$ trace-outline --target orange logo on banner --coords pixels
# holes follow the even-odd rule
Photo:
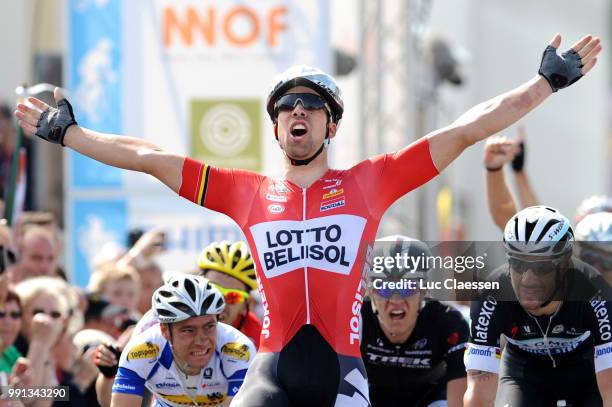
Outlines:
[[[247,47],[254,44],[261,36],[265,34],[265,42],[270,48],[278,45],[280,35],[288,29],[283,19],[289,13],[286,6],[278,6],[270,8],[265,16],[260,16],[254,9],[243,6],[233,6],[220,15],[219,10],[212,6],[200,10],[192,6],[186,6],[184,10],[180,10],[175,6],[166,6],[162,12],[162,21],[163,43],[166,48],[170,47],[176,42],[181,42],[185,46],[193,46],[197,36],[208,46],[213,47],[217,45],[220,35],[231,45],[237,47]],[[246,23],[247,29],[236,30],[236,25],[241,22]]]

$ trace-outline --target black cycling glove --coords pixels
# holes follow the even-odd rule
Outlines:
[[[99,360],[98,349],[94,354],[94,363],[98,369],[105,377],[110,378],[114,378],[118,370],[118,364],[111,366],[105,366],[99,365]],[[107,344],[103,344],[106,348],[111,350],[115,355],[118,362],[121,355],[121,351],[113,345]]]
[[[515,172],[521,172],[523,169],[525,161],[525,145],[522,141],[519,145],[519,151],[515,156],[513,159],[511,164],[514,171]]]
[[[543,54],[540,67],[538,73],[546,79],[554,92],[558,90],[569,86],[580,79],[583,75],[581,69],[583,66],[581,58],[577,52],[571,49],[558,56],[556,48],[548,45]]]
[[[72,107],[66,99],[62,99],[57,103],[58,107],[54,108],[50,106],[48,110],[42,113],[40,118],[37,123],[37,130],[35,135],[47,141],[64,146],[63,142],[67,129],[72,125],[76,125],[77,123],[75,119]]]

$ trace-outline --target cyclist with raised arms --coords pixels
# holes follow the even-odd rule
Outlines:
[[[464,400],[467,406],[542,406],[556,405],[561,400],[572,406],[595,406],[612,406],[612,332],[610,318],[612,314],[611,289],[594,268],[573,257],[574,235],[568,219],[553,208],[542,206],[534,206],[522,210],[509,220],[504,231],[504,246],[508,260],[507,264],[494,271],[489,277],[500,284],[499,290],[482,293],[482,298],[471,305],[471,336],[465,355],[465,365],[468,370],[468,388]],[[502,336],[506,343],[502,353]]]
[[[601,50],[600,39],[587,35],[559,57],[556,49],[561,43],[561,35],[556,35],[543,54],[538,75],[516,88],[474,107],[448,126],[433,132],[396,152],[372,157],[347,170],[329,169],[326,147],[336,135],[344,109],[341,93],[334,79],[318,69],[301,66],[291,68],[277,78],[267,98],[267,111],[274,125],[275,136],[284,154],[284,177],[274,178],[238,169],[216,168],[181,155],[166,152],[147,141],[137,138],[103,134],[77,126],[70,104],[56,91],[57,110],[34,98],[27,99],[35,108],[19,103],[16,115],[25,132],[70,148],[109,165],[150,174],[187,199],[231,217],[243,230],[257,265],[257,274],[264,312],[260,349],[240,393],[233,399],[236,406],[335,405],[365,406],[369,404],[366,374],[359,348],[359,315],[354,304],[361,305],[365,291],[363,272],[367,242],[373,242],[381,218],[388,207],[400,197],[430,180],[457,158],[466,148],[514,123],[536,107],[557,90],[571,85],[592,69]]]
[[[468,324],[459,311],[436,300],[426,298],[426,290],[419,289],[419,285],[397,289],[392,289],[382,286],[383,282],[417,281],[426,278],[429,270],[423,265],[416,269],[399,268],[395,265],[381,271],[372,269],[369,274],[368,299],[362,305],[362,332],[361,349],[368,376],[371,404],[375,407],[414,406],[418,407],[433,406],[461,406],[466,387],[466,374],[463,357],[469,334]],[[399,235],[378,239],[375,244],[374,257],[393,258],[406,255],[412,258],[431,258],[431,252],[423,242]]]
[[[111,406],[131,406],[140,405],[146,388],[156,396],[156,406],[183,406],[187,405],[228,406],[242,384],[247,370],[255,354],[255,347],[248,338],[232,327],[217,321],[225,306],[222,294],[205,278],[191,275],[179,275],[173,277],[153,294],[152,307],[159,323],[132,338],[122,353],[112,389]]]

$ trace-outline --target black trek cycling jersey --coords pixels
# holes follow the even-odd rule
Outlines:
[[[368,300],[362,306],[362,334],[361,351],[368,375],[371,402],[373,407],[384,406],[426,406],[437,400],[446,400],[446,385],[448,381],[466,376],[463,356],[469,333],[468,325],[460,312],[453,307],[434,300],[427,300],[418,315],[415,327],[408,340],[403,344],[399,345],[391,343],[384,334]]]
[[[612,313],[611,288],[594,268],[572,257],[572,267],[566,271],[564,300],[553,315],[536,317],[524,310],[514,296],[507,265],[494,271],[490,279],[500,282],[500,289],[496,294],[492,292],[482,293],[482,298],[471,305],[471,337],[465,353],[465,365],[468,370],[478,370],[500,374],[498,397],[504,398],[504,402],[515,401],[509,405],[522,405],[521,400],[526,400],[538,393],[540,397],[551,396],[544,401],[553,402],[560,398],[571,398],[574,393],[584,393],[584,389],[596,389],[595,373],[612,367],[612,332],[610,318]],[[561,381],[550,384],[546,377],[552,379],[553,375],[571,378],[572,386],[564,386]],[[500,338],[503,334],[506,343],[502,358],[500,350]],[[515,300],[509,300],[509,293]]]

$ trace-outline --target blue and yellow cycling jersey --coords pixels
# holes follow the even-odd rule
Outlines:
[[[123,393],[143,396],[145,387],[155,395],[157,406],[184,406],[188,405],[209,406],[219,406],[229,397],[233,397],[241,387],[248,368],[256,353],[253,343],[243,334],[229,325],[217,323],[217,341],[214,355],[200,373],[200,379],[194,399],[189,395],[181,378],[184,374],[177,368],[170,344],[162,335],[159,324],[151,327],[132,338],[122,353],[119,364],[119,369],[112,388],[112,393]]]

